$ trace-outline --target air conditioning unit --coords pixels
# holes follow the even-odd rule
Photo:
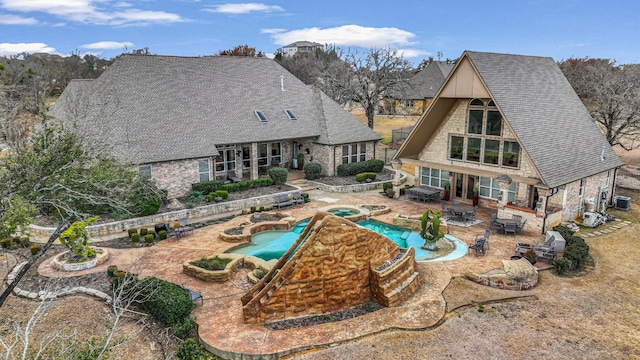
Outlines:
[[[631,206],[631,199],[630,197],[622,196],[615,196],[614,199],[614,208],[620,210],[629,211]]]

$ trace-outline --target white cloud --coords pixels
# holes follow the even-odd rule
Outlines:
[[[23,12],[42,12],[59,17],[66,20],[75,22],[114,25],[132,24],[156,22],[160,23],[175,22],[184,21],[179,15],[162,11],[153,11],[136,9],[129,6],[131,3],[121,2],[117,2],[111,5],[111,2],[102,0],[0,0],[0,7],[10,11]]]
[[[411,39],[415,37],[413,33],[396,28],[386,27],[380,28],[366,27],[358,25],[345,25],[343,26],[323,29],[315,27],[288,31],[280,31],[277,29],[265,29],[261,32],[270,34],[276,44],[280,45],[284,45],[298,41],[311,41],[323,44],[334,44],[338,46],[354,46],[368,48],[372,47],[383,48],[389,47],[394,48],[413,44]]]
[[[397,49],[398,53],[399,54],[403,56],[403,58],[407,58],[422,57],[431,55],[431,53],[427,51],[416,49]]]
[[[34,25],[38,23],[37,19],[31,18],[24,18],[19,16],[13,15],[8,15],[0,14],[0,24],[3,25]]]
[[[128,42],[105,41],[96,42],[88,44],[80,45],[80,48],[90,49],[97,50],[105,50],[122,49],[134,46],[134,43]]]
[[[260,3],[240,3],[238,4],[227,4],[217,5],[209,9],[204,9],[207,11],[219,13],[240,14],[248,13],[253,12],[264,12],[281,11],[285,10],[281,7],[276,5],[268,5]]]
[[[51,47],[44,43],[0,43],[0,56],[9,56],[19,54],[24,52],[32,54],[35,53],[56,53],[55,48]]]

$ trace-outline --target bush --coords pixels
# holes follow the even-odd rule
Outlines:
[[[569,260],[565,258],[561,258],[554,261],[553,264],[556,274],[561,275],[565,273],[569,270],[570,266],[570,262]]]
[[[383,191],[387,192],[386,191],[386,190],[394,188],[393,187],[393,186],[392,182],[387,182],[383,183]]]
[[[273,180],[273,184],[275,185],[279,185],[284,184],[287,180],[288,173],[287,169],[280,167],[272,167],[268,169],[268,173],[269,177]]]
[[[217,197],[219,197],[223,199],[223,200],[227,200],[229,195],[228,191],[222,190],[218,190],[213,193],[214,199]],[[239,183],[238,184],[239,186]]]
[[[222,259],[218,257],[208,258],[203,257],[199,260],[189,262],[191,265],[199,267],[203,269],[211,271],[224,270],[227,264],[231,262],[231,259]]]
[[[162,230],[158,232],[158,236],[160,240],[164,240],[167,239],[168,235],[166,230]]]
[[[372,172],[376,173],[381,172],[384,167],[384,161],[375,159],[360,162],[356,162],[345,164],[338,165],[337,170],[337,176],[352,176],[362,172]]]
[[[321,165],[318,163],[308,163],[304,165],[303,169],[307,180],[314,180],[320,178],[322,169]]]
[[[140,241],[140,234],[137,233],[132,235],[131,240],[132,242],[136,242],[136,243]]]
[[[148,244],[153,243],[155,238],[153,234],[148,234],[144,236],[144,242]]]
[[[204,194],[198,191],[191,191],[189,198],[189,202],[201,202],[205,201]]]
[[[200,192],[202,194],[208,194],[215,191],[220,189],[222,182],[221,182],[217,180],[212,180],[214,181],[209,181],[205,182],[195,183],[191,185],[192,190]]]
[[[148,229],[146,228],[141,228],[139,231],[140,236],[144,237],[144,236],[148,234]]]
[[[9,238],[2,238],[4,239],[0,239],[0,246],[3,248],[10,248],[12,243],[12,240]]]
[[[137,234],[138,232],[138,230],[134,228],[130,228],[132,229],[128,229],[128,234],[129,238],[133,238],[132,237],[133,234]]]
[[[137,181],[133,185],[129,195],[128,194],[128,199],[134,206],[134,210],[137,216],[145,216],[157,213],[161,206],[167,195],[166,191],[162,191],[158,189],[156,183],[149,179],[140,176]]]
[[[255,269],[254,270],[254,274],[257,279],[262,279],[267,273],[267,271],[263,269],[257,268]]]
[[[37,254],[41,251],[42,247],[41,245],[37,244],[32,244],[30,247],[30,251],[32,255],[36,255]]]
[[[395,193],[394,194],[394,190],[392,188],[390,189],[386,189],[388,190],[384,191],[386,195],[390,198],[393,198]]]
[[[147,277],[138,284],[140,291],[140,299],[146,299],[141,305],[145,311],[157,319],[170,326],[181,323],[190,315],[194,305],[188,293],[183,290],[180,286],[154,277]]]
[[[357,182],[363,182],[367,179],[375,180],[376,176],[376,174],[371,172],[365,172],[357,174],[356,175],[355,177]]]
[[[210,356],[203,350],[202,346],[197,343],[193,338],[189,338],[178,345],[176,352],[176,357],[181,360],[203,360],[210,359]]]
[[[552,229],[557,231],[562,235],[566,242],[565,249],[562,260],[566,260],[568,263],[568,270],[582,270],[588,261],[589,255],[589,247],[583,238],[574,235],[574,232],[565,226],[557,226]],[[564,264],[559,265],[564,267]]]
[[[238,183],[240,191],[243,191],[248,189],[252,187],[253,187],[253,185],[252,181],[242,181]]]
[[[196,333],[197,325],[192,319],[187,317],[181,322],[176,323],[173,327],[174,332],[177,337],[184,340],[195,335]]]
[[[214,194],[215,193],[211,193],[207,195],[206,194],[205,199],[208,203],[209,202],[213,201],[215,197]]]

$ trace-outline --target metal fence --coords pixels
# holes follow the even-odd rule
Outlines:
[[[398,149],[393,149],[383,145],[378,145],[376,151],[376,159],[381,160],[383,160],[386,165],[390,165],[390,160],[394,157],[397,152]]]
[[[402,142],[402,141],[406,139],[413,128],[413,126],[406,126],[408,127],[404,127],[397,129],[392,130],[392,139],[391,143],[394,148],[398,148]]]

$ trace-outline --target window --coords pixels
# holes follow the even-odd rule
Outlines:
[[[444,170],[422,167],[421,168],[421,176],[420,180],[421,184],[434,187],[441,188],[445,188],[445,183],[449,182],[449,177],[450,175],[448,171]]]
[[[480,160],[480,154],[482,139],[478,138],[473,138],[469,137],[471,138],[467,138],[467,153],[466,160],[468,161],[475,162],[479,162]]]
[[[271,160],[271,165],[276,166],[280,164],[281,164],[282,160],[281,143],[277,142],[278,143],[271,143],[270,146],[271,151],[271,155],[270,162]]]
[[[258,166],[267,166],[268,164],[268,144],[264,143],[260,143],[262,144],[258,144],[258,158],[257,160]]]
[[[140,176],[150,179],[152,178],[152,169],[151,165],[142,165],[138,166],[138,171]]]
[[[583,196],[585,193],[586,178],[585,180],[584,178],[580,180],[579,195],[579,196]]]
[[[222,173],[226,171],[236,170],[236,150],[235,146],[229,146],[227,147],[218,147],[219,155],[214,158],[216,176],[221,175],[217,173]]]
[[[464,137],[458,136],[451,136],[450,138],[450,142],[449,157],[452,159],[457,159],[461,160],[463,159],[463,155]]]
[[[485,139],[483,163],[488,164],[498,165],[500,142],[499,140],[495,140]]]
[[[504,141],[502,165],[508,167],[519,167],[519,159],[520,147],[518,143],[514,141]]]
[[[479,177],[479,196],[496,200],[498,199],[500,192],[499,184],[497,179],[486,177]],[[517,182],[512,182],[509,187],[507,194],[507,201],[515,202],[516,196]]]
[[[486,126],[485,131],[485,135],[492,136],[501,136],[501,131],[502,119],[500,113],[496,110],[488,110],[487,113]]]
[[[355,144],[342,145],[341,164],[346,164],[352,162],[366,161],[367,157],[366,156],[366,143],[353,143]]]
[[[255,114],[259,121],[264,123],[268,122],[268,120],[264,113],[261,111],[256,110],[255,113]]]
[[[199,159],[198,162],[199,182],[205,182],[210,181],[210,172],[209,159],[207,158],[205,159]]]
[[[467,128],[467,133],[472,134],[481,134],[482,132],[483,115],[484,111],[482,110],[478,110],[470,109],[469,114]]]
[[[298,119],[297,118],[295,114],[294,114],[292,110],[288,109],[286,109],[284,110],[288,118],[293,121]]]

